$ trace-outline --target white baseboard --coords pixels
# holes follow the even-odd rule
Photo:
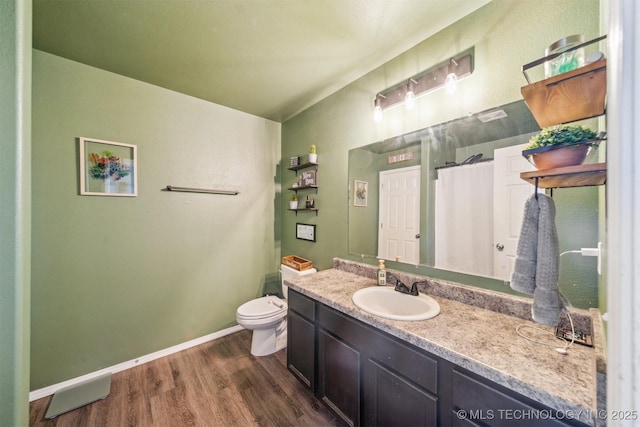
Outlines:
[[[103,369],[39,389],[29,392],[29,402],[57,393],[55,392],[62,388],[72,386],[108,373],[114,373],[126,370],[143,364],[178,352],[225,336],[243,330],[243,326],[238,325],[171,347],[149,354]]]

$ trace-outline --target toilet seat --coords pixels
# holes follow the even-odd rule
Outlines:
[[[237,317],[241,319],[252,320],[256,320],[274,318],[278,318],[286,314],[287,308],[287,302],[274,296],[267,296],[259,298],[247,302],[241,305],[237,310]]]

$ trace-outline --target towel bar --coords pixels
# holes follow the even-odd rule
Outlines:
[[[179,187],[167,185],[165,190],[168,191],[186,192],[203,193],[209,194],[230,195],[237,195],[240,193],[236,191],[219,190],[211,189],[204,189],[184,187]]]

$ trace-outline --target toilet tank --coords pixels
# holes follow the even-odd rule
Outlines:
[[[288,298],[288,287],[284,283],[286,279],[289,279],[303,276],[317,272],[315,268],[308,269],[300,271],[283,264],[282,263],[280,269],[281,277],[281,281],[283,297],[286,299]]]

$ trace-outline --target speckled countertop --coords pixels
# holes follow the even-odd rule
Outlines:
[[[390,320],[369,314],[354,305],[350,297],[359,289],[375,285],[375,267],[343,260],[334,260],[334,268],[306,276],[286,280],[287,286],[326,305],[399,338],[556,410],[561,410],[582,421],[593,425],[593,415],[600,407],[596,389],[596,349],[576,344],[570,347],[567,355],[558,354],[553,348],[531,342],[517,335],[516,327],[522,323],[552,331],[553,328],[542,326],[517,313],[521,304],[526,311],[527,300],[481,290],[477,292],[473,288],[430,279],[419,291],[431,296],[440,304],[441,313],[431,320],[411,322]],[[550,343],[561,347],[562,343],[548,336]],[[399,278],[405,283],[412,283],[411,277]],[[577,313],[577,324],[584,322]],[[492,296],[498,297],[499,301],[491,301]],[[502,312],[506,305],[509,313]]]

